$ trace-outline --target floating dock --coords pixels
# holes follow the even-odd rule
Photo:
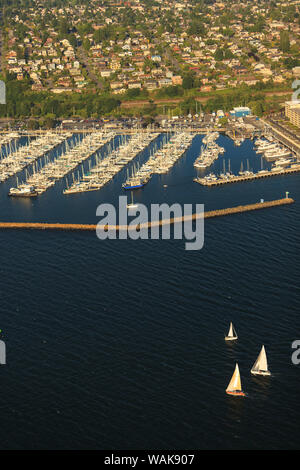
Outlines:
[[[193,181],[203,185],[211,187],[212,186],[217,186],[232,183],[241,182],[245,182],[265,178],[276,176],[280,176],[298,172],[300,172],[300,164],[296,164],[295,167],[286,169],[279,169],[275,171],[265,171],[261,173],[255,173],[251,175],[236,176],[232,175],[231,177],[227,178],[221,178],[213,180],[208,180],[204,178],[195,178]]]
[[[146,228],[150,228],[154,226],[173,225],[174,223],[178,223],[186,221],[199,219],[203,217],[206,219],[246,212],[285,205],[294,203],[294,199],[288,197],[280,199],[245,205],[242,205],[230,208],[220,209],[206,212],[203,214],[199,214],[195,213],[189,216],[185,216],[146,223],[140,225],[139,229]],[[96,231],[96,227],[103,230],[114,230],[118,231],[125,230],[136,230],[135,226],[127,226],[129,225],[122,226],[118,225],[114,226],[87,224],[74,224],[52,223],[40,223],[4,222],[0,222],[0,229],[24,229],[47,230],[78,231]]]

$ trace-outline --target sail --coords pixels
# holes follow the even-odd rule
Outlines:
[[[230,382],[226,390],[227,391],[241,391],[241,382],[238,364],[236,364],[235,370],[232,377]]]
[[[253,371],[267,371],[268,369],[267,359],[265,349],[263,344],[260,353],[257,359],[252,368]]]
[[[228,334],[227,338],[237,338],[237,335],[232,323],[231,321]]]

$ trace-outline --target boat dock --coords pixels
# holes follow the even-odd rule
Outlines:
[[[7,145],[7,144],[10,145],[21,137],[18,132],[9,133],[1,134],[0,137],[0,146]]]
[[[138,229],[149,228],[156,226],[170,225],[190,220],[195,220],[204,217],[204,219],[236,214],[257,210],[276,207],[284,205],[288,205],[294,203],[294,199],[286,197],[286,198],[256,203],[209,211],[202,214],[195,213],[191,215],[145,223],[140,225]],[[110,226],[106,225],[84,224],[43,223],[24,222],[0,222],[0,230],[11,229],[23,229],[46,230],[75,231],[96,231],[97,228],[104,230],[114,230],[118,231],[125,230],[136,230],[135,226],[128,225],[122,226],[118,225]]]
[[[153,173],[158,174],[162,174],[167,173],[184,154],[190,145],[191,145],[192,141],[196,135],[195,133],[187,133],[179,132],[172,136],[170,140],[163,148],[158,154],[155,159],[153,169]]]
[[[202,169],[210,167],[216,159],[218,159],[219,155],[226,150],[215,142],[219,136],[219,132],[213,132],[208,134],[204,137],[202,141],[204,145],[201,146],[201,150],[199,155],[197,159],[196,159],[194,163],[194,167],[198,169]]]
[[[159,134],[154,132],[150,132],[144,136],[139,133],[134,135],[127,141],[111,152],[104,158],[100,160],[97,165],[90,170],[89,174],[83,175],[80,179],[79,175],[77,181],[73,181],[72,185],[67,187],[63,192],[65,194],[71,194],[99,190],[106,184],[113,179],[114,176],[148,146]]]
[[[153,152],[144,164],[134,172],[131,176],[127,175],[127,179],[123,184],[123,188],[128,189],[135,189],[140,188],[146,184],[151,178],[153,174],[166,174],[176,162],[183,156],[187,149],[191,144],[195,134],[192,133],[188,134],[180,132],[174,132],[168,141],[168,134],[167,139],[162,141],[161,146]]]
[[[10,152],[6,151],[6,155],[0,160],[0,182],[2,182],[13,176],[27,167],[62,143],[73,134],[65,132],[61,134],[53,133],[49,133],[45,136],[37,138],[26,145],[20,146],[16,149],[9,148]]]
[[[54,160],[44,165],[41,170],[28,177],[26,182],[28,186],[33,186],[38,194],[44,193],[49,187],[53,186],[58,179],[60,179],[73,170],[81,163],[99,150],[104,145],[115,137],[115,134],[111,132],[105,133],[98,132],[92,136],[89,134],[83,137],[80,142],[78,142],[71,146],[67,145],[66,151]]]
[[[195,178],[193,181],[202,185],[211,187],[214,186],[218,186],[226,184],[251,181],[280,175],[281,176],[293,173],[300,172],[300,163],[290,168],[285,169],[281,168],[277,168],[273,171],[266,170],[261,172],[252,174],[239,176],[237,175],[231,175],[226,178],[217,178],[213,179],[203,178]]]

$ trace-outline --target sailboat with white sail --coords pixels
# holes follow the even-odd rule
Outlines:
[[[233,325],[231,321],[230,324],[229,331],[227,336],[225,336],[225,340],[228,341],[237,340],[238,338],[238,337],[235,330]]]
[[[137,208],[138,206],[138,204],[136,203],[134,203],[133,197],[133,193],[131,190],[131,203],[129,203],[127,204],[127,208],[130,209]]]
[[[236,365],[233,375],[226,390],[226,393],[233,396],[246,396],[244,392],[242,391],[240,374],[238,364],[237,362]]]
[[[251,370],[251,374],[256,375],[270,376],[271,374],[269,370],[268,371],[268,366],[266,354],[265,350],[264,345],[263,345],[260,352],[258,357],[253,366]]]

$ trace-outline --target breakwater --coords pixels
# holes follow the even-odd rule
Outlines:
[[[203,217],[206,219],[252,211],[275,207],[294,203],[293,198],[283,198],[275,200],[237,206],[229,208],[214,210],[205,212],[202,214],[195,213],[189,216],[185,216],[174,218],[148,222],[140,225],[139,229],[146,228],[150,228],[156,226],[171,225],[190,220],[195,220]],[[122,225],[110,226],[106,225],[84,224],[73,224],[33,222],[0,222],[0,230],[5,229],[24,229],[47,230],[79,231],[95,231],[97,227],[103,230],[114,230],[118,231],[125,230],[135,230],[135,226]]]

